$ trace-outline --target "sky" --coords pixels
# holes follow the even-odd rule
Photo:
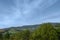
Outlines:
[[[60,22],[60,0],[0,0],[0,28],[6,28],[14,26],[17,27],[15,26],[29,25],[38,24],[46,22]]]

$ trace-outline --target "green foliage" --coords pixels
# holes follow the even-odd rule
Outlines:
[[[56,29],[58,34],[58,38],[60,39],[60,28]]]
[[[4,35],[4,40],[9,40],[10,36],[9,32],[6,32]]]
[[[11,40],[29,40],[30,32],[29,30],[25,30],[18,32],[12,35],[10,39]]]
[[[40,27],[34,30],[30,30],[29,28],[29,30],[25,29],[19,31],[19,30],[12,29],[3,33],[0,33],[0,40],[59,40],[60,38],[60,28],[56,28],[55,26],[50,23],[43,23],[45,24],[41,24]],[[58,25],[57,24],[57,26],[58,26]]]
[[[3,40],[3,37],[1,32],[0,35],[0,40]]]
[[[31,40],[58,40],[58,38],[57,33],[53,27],[53,25],[49,23],[45,24],[47,23],[43,24],[39,27],[41,28],[39,28],[33,32],[32,36],[30,37],[32,37]]]
[[[23,30],[22,33],[21,31],[19,35],[21,40],[29,40],[30,32],[29,30]]]
[[[60,23],[56,25],[54,26],[56,27],[60,27]]]

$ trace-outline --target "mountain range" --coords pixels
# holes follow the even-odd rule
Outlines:
[[[13,27],[8,28],[0,29],[0,32],[11,31],[19,31],[27,29],[29,30],[33,30],[39,27],[40,27],[41,24],[37,24],[35,25],[27,25],[23,26]],[[56,27],[54,28],[59,28],[60,27],[60,23],[50,23],[54,26]]]

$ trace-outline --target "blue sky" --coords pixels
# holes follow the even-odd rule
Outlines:
[[[60,0],[0,0],[0,28],[5,28],[13,26],[17,26],[26,25],[38,24],[46,22],[60,22]]]

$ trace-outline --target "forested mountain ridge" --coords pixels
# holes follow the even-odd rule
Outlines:
[[[26,29],[33,30],[39,27],[41,24],[37,24],[35,25],[28,25],[22,26],[12,27],[8,28],[0,29],[0,32],[13,29],[19,31],[17,30],[22,30]],[[60,27],[60,23],[51,23],[54,27],[59,28]]]
[[[22,26],[18,27],[14,27],[2,29],[0,29],[0,40],[60,40],[60,23],[42,23],[44,24],[32,25],[27,25],[20,27]]]

